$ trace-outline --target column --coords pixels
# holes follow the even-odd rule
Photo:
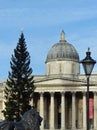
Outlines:
[[[94,92],[94,129],[97,129],[97,92]]]
[[[61,129],[65,130],[65,93],[63,91],[61,94]]]
[[[44,103],[43,92],[41,92],[40,95],[40,115],[43,119],[44,117]],[[41,123],[41,127],[40,125],[41,130],[44,129],[44,119]]]
[[[75,101],[75,92],[72,92],[72,129],[76,129],[76,110],[75,107],[76,109],[75,104],[76,106]]]
[[[83,129],[86,129],[86,92],[83,92]]]
[[[54,94],[55,93],[51,92],[51,98],[50,111],[50,129],[54,130],[52,129],[54,129]]]

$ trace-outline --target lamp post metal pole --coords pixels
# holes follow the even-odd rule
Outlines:
[[[94,66],[96,62],[93,58],[92,60],[90,49],[89,47],[87,52],[86,53],[86,57],[79,63],[82,63],[85,73],[87,80],[87,89],[86,102],[86,113],[87,125],[86,123],[87,127],[87,130],[89,130],[90,126],[89,113],[89,79],[92,72]]]
[[[87,110],[86,108],[87,112],[86,111],[87,114],[87,130],[89,130],[90,125],[89,116],[89,76],[87,76],[87,95],[86,100]]]

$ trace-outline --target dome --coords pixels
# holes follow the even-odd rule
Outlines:
[[[47,53],[46,63],[48,62],[55,61],[62,61],[66,60],[77,61],[78,63],[79,59],[79,55],[76,50],[73,46],[74,45],[72,45],[65,40],[65,34],[63,30],[61,33],[61,40],[59,42],[52,46],[52,47],[48,53],[48,55]]]

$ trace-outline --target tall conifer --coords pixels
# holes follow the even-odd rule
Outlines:
[[[24,35],[25,34],[21,33],[19,40],[15,49],[14,50],[14,55],[13,53],[11,59],[10,63],[11,71],[9,71],[7,82],[7,84],[5,88],[5,110],[3,112],[4,115],[6,120],[14,120],[18,121],[24,113],[25,112],[30,108],[30,106],[29,104],[31,99],[33,95],[34,89],[34,85],[32,73],[32,68],[30,68],[30,56],[28,51],[27,50],[27,46],[25,40]]]

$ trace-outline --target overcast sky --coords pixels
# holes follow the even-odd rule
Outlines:
[[[31,66],[33,70],[33,74],[41,75],[46,73],[46,67],[45,62],[48,52],[52,46],[60,40],[60,34],[63,29],[64,31],[66,40],[74,46],[78,52],[81,60],[82,59],[84,58],[86,54],[87,48],[90,47],[93,59],[97,60],[97,1],[95,0],[41,0],[0,0],[0,79],[7,78],[8,76],[8,71],[10,71],[10,64],[11,56],[13,53],[13,51],[16,46],[21,33],[21,31],[23,31],[25,38],[28,50],[30,54],[31,58],[31,63],[30,68]],[[97,65],[95,65],[94,71],[96,71],[97,73]]]

